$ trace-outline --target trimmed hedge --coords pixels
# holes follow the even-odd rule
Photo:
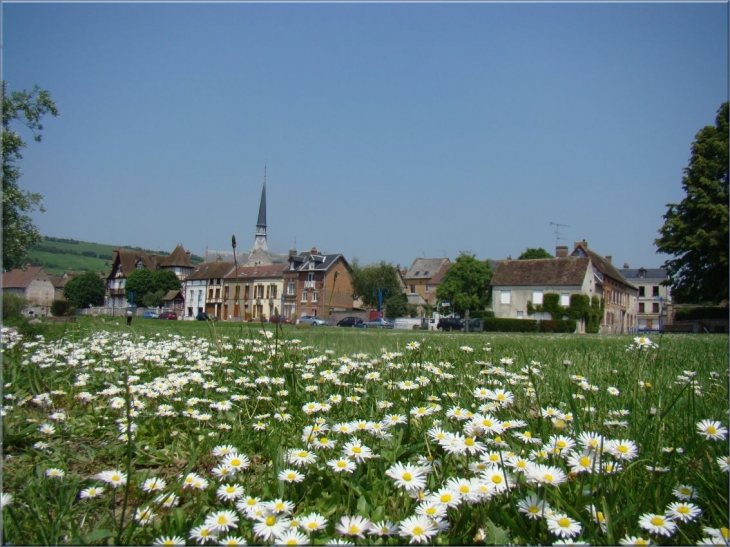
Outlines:
[[[483,321],[483,330],[490,332],[535,332],[568,333],[574,333],[576,329],[576,321],[571,319],[565,320],[546,320],[540,321],[528,319],[498,318],[485,318]]]
[[[494,318],[494,312],[490,310],[480,310],[478,311],[474,311],[470,312],[470,318],[473,319],[481,319],[483,320],[489,318]]]
[[[719,319],[728,318],[728,307],[712,306],[714,307],[704,307],[682,308],[677,310],[675,316],[675,320],[692,320]]]

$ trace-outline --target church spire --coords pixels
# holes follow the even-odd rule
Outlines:
[[[264,178],[255,235],[254,245],[248,257],[247,265],[265,265],[272,264],[267,245],[266,220],[266,167],[265,165]]]

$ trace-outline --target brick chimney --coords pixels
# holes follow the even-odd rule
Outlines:
[[[574,251],[578,246],[582,245],[585,248],[587,249],[588,247],[588,242],[584,239],[581,241],[575,242],[574,245]]]
[[[319,252],[317,248],[316,247],[312,247],[310,254],[317,255],[315,254],[319,254]]]
[[[558,258],[568,257],[568,247],[566,246],[556,246],[555,256]]]
[[[605,258],[610,265],[612,262],[612,256],[610,255],[606,255]]]

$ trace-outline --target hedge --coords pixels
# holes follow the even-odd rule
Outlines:
[[[538,321],[534,320],[526,319],[498,318],[483,318],[484,327],[484,331],[495,332],[538,332]]]
[[[677,310],[675,316],[675,320],[692,320],[715,319],[719,319],[728,318],[728,308],[726,307],[714,306],[716,307],[702,307],[682,308]]]

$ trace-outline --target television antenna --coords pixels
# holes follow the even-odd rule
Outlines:
[[[554,222],[550,222],[549,225],[557,227],[555,228],[556,240],[556,247],[557,247],[559,240],[564,240],[565,238],[560,237],[560,228],[563,227],[569,227],[569,225]]]

